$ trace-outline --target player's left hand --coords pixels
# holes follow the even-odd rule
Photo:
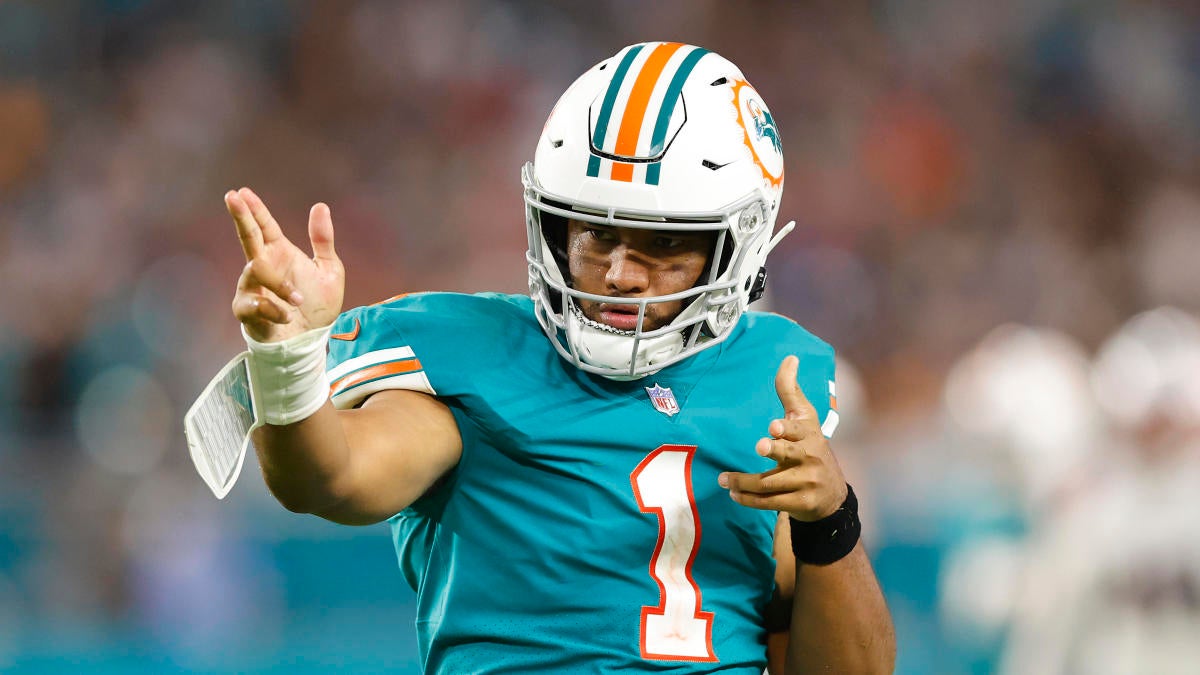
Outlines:
[[[816,411],[803,393],[797,381],[799,358],[788,355],[780,365],[775,378],[776,391],[785,411],[785,418],[773,420],[768,427],[769,436],[758,441],[755,448],[756,452],[775,461],[776,467],[761,473],[724,472],[718,476],[719,485],[730,490],[731,499],[751,508],[784,512],[801,521],[814,521],[833,514],[843,503],[847,495],[846,481],[823,432]]]

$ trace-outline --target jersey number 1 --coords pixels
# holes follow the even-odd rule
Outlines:
[[[643,606],[641,611],[640,644],[642,658],[652,660],[717,661],[712,645],[713,614],[701,610],[701,591],[692,577],[691,569],[699,547],[701,528],[691,482],[691,465],[697,446],[662,445],[645,457],[630,475],[634,493],[641,512],[656,514],[659,526],[658,540],[649,566],[649,573],[659,586],[660,600],[658,606]]]

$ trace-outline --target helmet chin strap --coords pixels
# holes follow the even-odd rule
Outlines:
[[[566,319],[568,342],[578,350],[578,358],[589,365],[618,371],[604,376],[616,380],[635,380],[654,373],[659,369],[648,370],[656,363],[662,363],[680,353],[683,348],[683,336],[677,331],[656,337],[639,340],[635,355],[633,345],[635,340],[633,331],[622,331],[586,318],[573,300],[568,300],[570,307]],[[632,363],[635,374],[630,374]]]

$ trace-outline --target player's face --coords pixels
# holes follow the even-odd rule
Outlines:
[[[687,290],[695,286],[705,268],[714,238],[712,233],[691,233],[605,226],[570,219],[567,229],[567,246],[569,266],[574,288],[592,294],[634,298],[666,295]],[[630,332],[636,328],[638,306],[578,300],[579,307],[588,319]],[[641,329],[649,331],[665,326],[683,310],[684,301],[648,304]]]

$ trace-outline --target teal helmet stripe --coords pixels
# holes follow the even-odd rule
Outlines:
[[[671,118],[685,82],[697,63],[709,50],[696,46],[683,61],[671,81],[664,95],[663,102],[658,114],[651,141],[650,155],[655,156],[662,152]],[[647,165],[646,184],[656,185],[660,182],[661,160]]]
[[[622,59],[613,75],[603,101],[594,132],[592,143],[593,148],[602,150],[614,105],[624,79],[633,61],[645,45],[644,43],[632,46]],[[602,158],[593,153],[589,160],[587,175],[593,177],[598,177]]]

